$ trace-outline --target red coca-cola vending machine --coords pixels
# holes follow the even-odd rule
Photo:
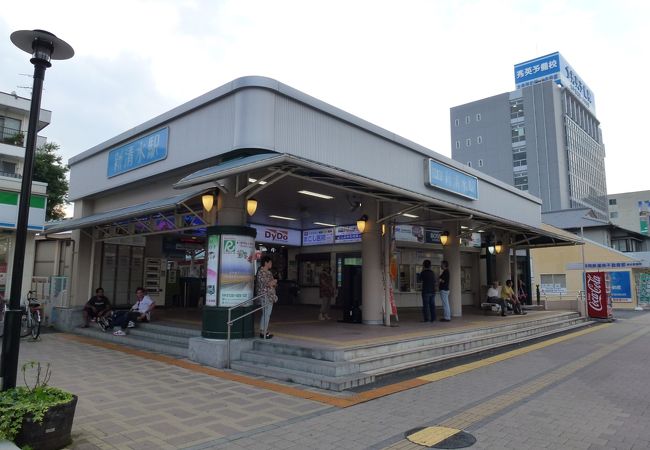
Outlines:
[[[585,276],[586,296],[587,311],[590,318],[604,319],[608,320],[613,318],[612,305],[611,299],[609,295],[609,284],[608,275],[604,272],[587,272]]]

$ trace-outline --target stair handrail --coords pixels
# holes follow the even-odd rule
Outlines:
[[[226,364],[226,368],[229,369],[231,368],[231,360],[230,356],[231,354],[230,350],[231,332],[232,325],[237,321],[254,313],[262,309],[266,306],[267,302],[266,299],[262,301],[260,306],[252,310],[233,319],[232,318],[232,312],[233,310],[244,306],[248,304],[253,304],[257,300],[267,296],[265,294],[261,294],[256,296],[242,302],[229,308],[228,307],[227,328],[227,343]],[[266,334],[266,330],[261,330],[262,332]]]

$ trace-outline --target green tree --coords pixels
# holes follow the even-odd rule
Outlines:
[[[67,199],[69,186],[66,176],[69,169],[63,162],[62,156],[58,155],[57,152],[60,148],[58,144],[51,142],[43,145],[36,150],[34,165],[33,180],[47,183],[47,199],[46,220],[53,220],[65,218],[65,213],[64,208],[67,203]]]

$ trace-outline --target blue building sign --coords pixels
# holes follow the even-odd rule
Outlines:
[[[429,177],[428,184],[433,187],[473,200],[478,200],[479,196],[478,189],[478,179],[459,170],[433,160],[429,158],[428,169],[428,175]]]
[[[631,282],[630,271],[615,271],[609,272],[610,280],[610,296],[613,301],[632,301]]]
[[[564,58],[558,51],[532,60],[514,65],[514,72],[516,87],[518,89],[537,83],[548,80],[554,80],[559,84],[571,90],[578,99],[593,113],[595,113],[595,101],[593,93],[577,74]]]
[[[169,130],[167,127],[157,131],[110,151],[108,158],[107,177],[112,177],[144,166],[158,161],[163,160],[167,157]]]

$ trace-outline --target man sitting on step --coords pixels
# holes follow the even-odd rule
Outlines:
[[[493,281],[491,285],[487,291],[487,298],[486,302],[500,305],[501,311],[501,316],[506,316],[506,302],[502,299],[500,295],[498,283],[497,281]]]
[[[503,300],[512,304],[514,312],[514,314],[524,315],[528,313],[522,310],[522,306],[514,292],[512,288],[513,284],[511,279],[506,281],[506,286],[502,287],[501,296]]]
[[[118,326],[121,328],[112,333],[117,336],[126,336],[125,329],[134,327],[136,322],[146,322],[150,321],[151,313],[155,306],[155,302],[147,295],[145,289],[139,286],[136,290],[137,303],[133,305],[129,311],[121,311],[116,314],[113,321],[113,326]]]

